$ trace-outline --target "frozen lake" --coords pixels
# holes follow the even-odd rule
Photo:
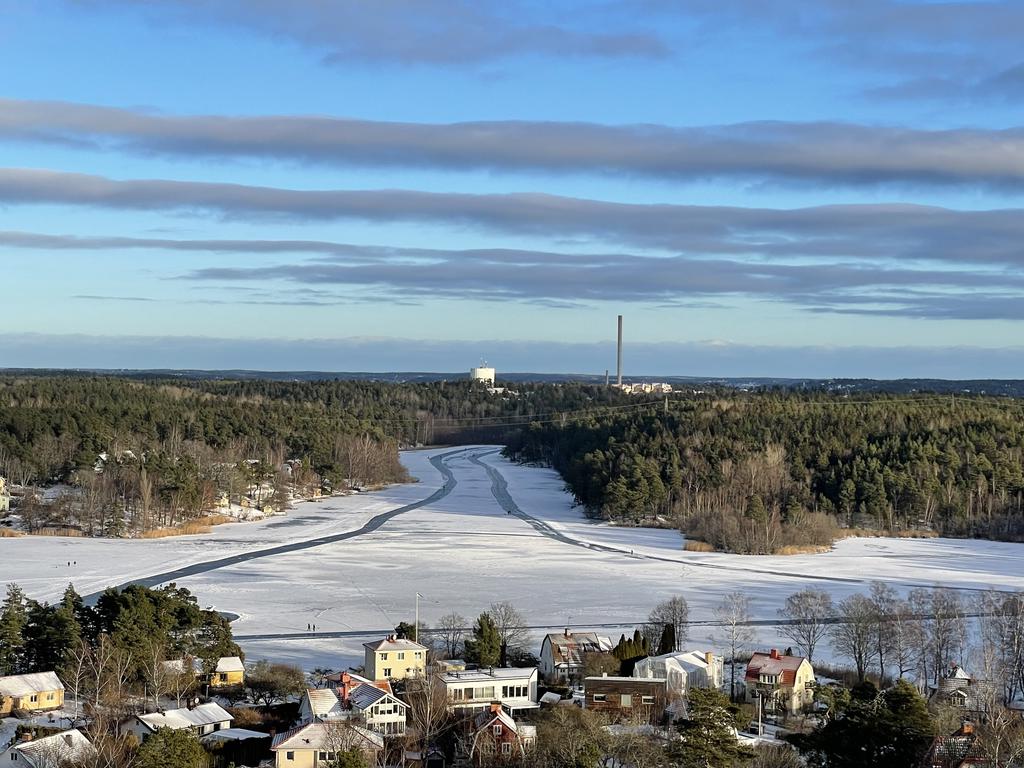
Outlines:
[[[420,482],[371,493],[300,504],[285,517],[221,526],[208,535],[149,540],[101,540],[30,537],[0,540],[0,553],[28,595],[41,600],[56,600],[69,581],[83,594],[132,580],[160,581],[166,573],[194,570],[175,581],[193,591],[202,603],[239,616],[233,628],[248,656],[339,668],[361,661],[361,642],[414,616],[415,594],[419,591],[421,619],[431,624],[453,610],[472,620],[493,601],[511,600],[536,627],[611,625],[605,631],[613,636],[645,619],[652,606],[675,593],[687,597],[693,622],[710,621],[715,604],[728,592],[742,591],[751,597],[754,618],[773,620],[787,595],[811,584],[829,590],[837,599],[866,588],[872,578],[888,582],[900,591],[939,584],[970,590],[1024,590],[1022,545],[979,541],[947,540],[847,539],[825,554],[782,557],[761,557],[683,552],[683,537],[675,531],[621,528],[586,520],[552,470],[514,465],[501,458],[494,446],[407,452],[402,460]],[[695,625],[691,632],[692,645],[714,647],[716,629]],[[535,519],[509,514],[492,491],[497,478],[504,481],[515,511]],[[788,645],[772,627],[759,627],[759,645]],[[306,625],[315,624],[321,633],[347,633],[336,637],[309,637]],[[434,502],[410,507],[434,495]]]

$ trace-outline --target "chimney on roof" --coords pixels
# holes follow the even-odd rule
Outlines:
[[[490,705],[490,712],[493,714],[499,714],[502,710],[502,704],[499,702],[492,702]]]
[[[778,650],[773,648],[770,651],[770,658],[776,660],[780,659],[780,655]]]
[[[73,747],[73,737],[69,732],[64,735],[64,741],[68,747]]]
[[[567,626],[564,631],[564,635],[565,637],[569,637],[570,635],[570,630]]]
[[[608,676],[607,672],[602,672],[602,677],[606,677]]]
[[[964,721],[962,725],[961,731],[964,735],[968,735],[973,734],[973,723],[969,721]]]
[[[714,655],[710,650],[705,653],[705,661],[709,668],[713,666],[714,659]]]
[[[31,732],[26,731],[22,733],[20,739],[22,743],[26,743],[32,741],[33,737]]]

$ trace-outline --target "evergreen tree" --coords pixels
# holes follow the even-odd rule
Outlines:
[[[136,765],[140,768],[194,768],[198,766],[206,765],[206,753],[196,736],[188,729],[173,730],[169,728],[159,728],[144,741],[139,748],[136,757]]]
[[[688,693],[686,718],[676,724],[681,738],[670,746],[671,757],[680,768],[732,768],[747,761],[753,756],[748,748],[740,744],[736,737],[736,728],[743,722],[739,706],[730,703],[726,695],[716,690],[692,688]]]
[[[24,634],[27,618],[24,594],[16,584],[8,584],[6,597],[0,610],[0,675],[18,674],[25,670],[25,641]]]
[[[474,625],[472,637],[465,640],[465,651],[466,661],[482,667],[492,667],[498,664],[501,654],[501,643],[500,634],[496,625],[490,615],[486,612],[481,614]]]
[[[657,653],[659,655],[674,653],[676,649],[676,638],[674,624],[666,623],[663,628]]]
[[[30,672],[56,671],[63,668],[68,658],[68,654],[77,646],[80,636],[78,625],[72,613],[63,604],[54,607],[31,600],[28,603],[26,624],[24,629],[25,651],[25,669]]]
[[[357,749],[350,749],[336,753],[334,760],[330,764],[330,768],[368,768],[368,764],[366,758],[362,752]]]

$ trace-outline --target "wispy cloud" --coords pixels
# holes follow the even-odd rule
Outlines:
[[[555,174],[610,174],[680,181],[728,178],[826,186],[969,186],[1003,190],[1024,190],[1024,128],[931,130],[835,123],[756,122],[717,126],[680,127],[657,125],[612,126],[589,123],[503,121],[440,124],[404,123],[308,116],[173,116],[82,104],[0,99],[0,138],[177,157],[258,158],[324,165],[477,170]],[[1024,92],[1024,76],[1016,72],[1020,92]]]

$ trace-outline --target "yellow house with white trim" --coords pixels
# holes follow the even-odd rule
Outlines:
[[[240,657],[220,657],[214,670],[210,675],[209,682],[210,688],[220,688],[244,685],[245,673],[244,665]]]
[[[0,716],[6,716],[18,711],[33,712],[52,710],[60,708],[64,702],[64,687],[55,672],[38,673],[0,677]]]
[[[372,680],[403,680],[410,677],[421,677],[425,674],[428,648],[414,641],[390,635],[386,638],[376,642],[364,644],[364,675]]]

